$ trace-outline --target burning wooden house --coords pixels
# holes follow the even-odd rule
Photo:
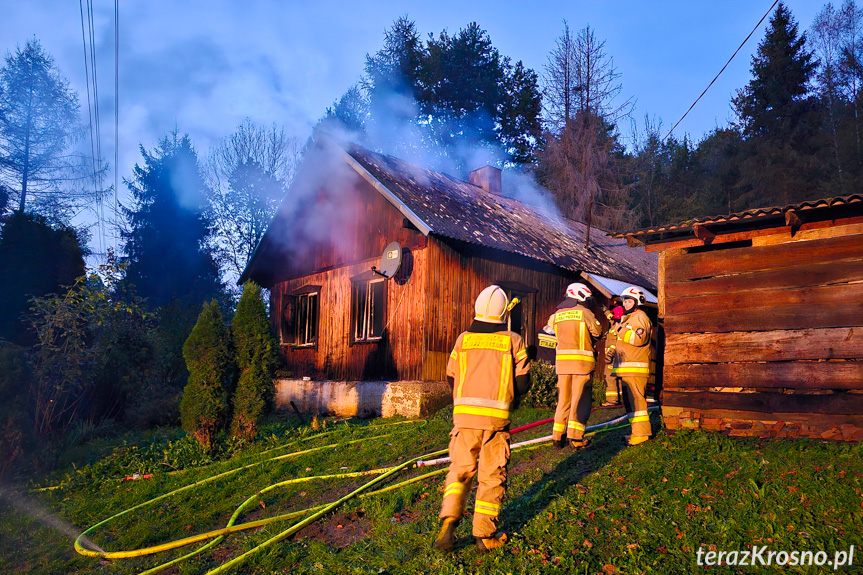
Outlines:
[[[727,216],[706,218],[624,234],[631,245],[645,245],[648,252],[659,252],[659,316],[664,319],[665,347],[663,382],[663,418],[668,429],[701,428],[740,436],[801,437],[848,440],[863,439],[863,196],[855,195],[773,208],[751,210]]]
[[[293,400],[302,410],[346,414],[419,415],[451,399],[445,376],[447,358],[458,334],[472,322],[474,297],[493,282],[521,301],[510,315],[508,327],[522,334],[529,345],[536,346],[538,333],[572,281],[592,283],[603,302],[622,281],[655,291],[656,257],[596,229],[590,230],[590,247],[585,246],[588,229],[501,193],[501,170],[488,166],[472,172],[467,182],[358,147],[321,137],[307,154],[284,201],[240,280],[250,279],[271,290],[271,318],[292,377],[276,380],[278,401],[283,407]]]

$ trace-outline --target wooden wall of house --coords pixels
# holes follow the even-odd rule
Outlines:
[[[282,310],[282,298],[296,290],[308,285],[320,286],[318,337],[315,345],[298,347],[282,344],[281,350],[294,377],[308,376],[316,380],[356,381],[361,380],[422,380],[423,350],[423,334],[425,330],[425,304],[427,249],[411,250],[412,270],[406,282],[401,285],[394,280],[387,280],[386,305],[387,327],[383,341],[351,343],[351,278],[369,270],[372,265],[378,265],[379,259],[375,258],[278,283],[272,290],[271,301],[274,310]],[[274,328],[278,331],[278,314],[274,313]]]
[[[528,345],[536,345],[538,332],[564,296],[567,284],[578,280],[576,275],[513,255],[443,241],[438,238],[431,238],[427,248],[428,274],[425,306],[428,325],[424,344],[426,352],[423,373],[423,380],[444,380],[447,360],[458,335],[468,327],[473,320],[475,299],[481,290],[494,283],[506,282],[524,285],[537,291],[522,301],[525,324],[524,330]]]
[[[349,265],[371,258],[380,258],[385,246],[394,241],[410,249],[424,248],[426,237],[409,223],[399,211],[357,174],[352,185],[337,193],[324,189],[318,190],[315,207],[295,216],[300,222],[296,229],[303,232],[286,231],[288,245],[279,248],[279,254],[274,256],[279,259],[275,276],[275,283],[342,266]],[[282,227],[290,227],[289,222],[281,222]]]
[[[279,333],[279,316],[284,296],[309,285],[320,285],[318,338],[315,346],[301,347],[282,344],[281,351],[293,376],[345,381],[387,379],[416,380],[421,378],[422,368],[426,267],[426,237],[406,221],[403,215],[365,181],[357,178],[354,187],[339,195],[345,203],[338,223],[331,222],[323,240],[309,243],[305,248],[292,250],[305,256],[289,265],[284,260],[277,272],[277,281],[271,290],[271,319],[274,329]],[[400,277],[411,266],[410,275],[403,284],[387,280],[387,333],[383,341],[351,343],[351,278],[378,266],[384,246],[397,240],[411,255],[403,261]]]
[[[663,415],[669,429],[697,427],[739,435],[768,436],[795,436],[854,440],[863,438],[863,229],[863,222],[798,231],[793,237],[786,228],[769,235],[759,235],[707,249],[672,249],[660,253],[660,314],[664,316],[665,336]]]

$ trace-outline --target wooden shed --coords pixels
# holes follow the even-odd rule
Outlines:
[[[537,334],[573,280],[596,285],[600,303],[610,279],[637,285],[655,293],[656,257],[596,229],[590,230],[590,247],[586,247],[586,226],[559,217],[510,196],[502,187],[500,170],[487,166],[471,173],[469,182],[321,136],[307,154],[284,201],[240,280],[251,279],[271,290],[271,318],[292,377],[277,381],[279,402],[296,401],[303,409],[341,413],[417,414],[450,397],[445,381],[446,360],[458,334],[471,324],[475,295],[494,282],[522,300],[509,318],[509,328],[522,334],[529,345],[537,345]],[[403,264],[394,278],[388,280],[370,268],[380,266],[384,247],[399,242]]]
[[[800,437],[847,440],[863,439],[863,195],[854,195],[779,207],[751,210],[727,216],[705,218],[623,234],[631,246],[645,245],[648,252],[659,252],[659,313],[665,334],[663,416],[667,429],[700,428],[737,436]]]

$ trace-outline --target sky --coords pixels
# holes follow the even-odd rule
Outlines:
[[[646,115],[669,130],[682,116],[772,4],[774,0],[727,0],[723,2],[652,0],[489,1],[415,0],[356,2],[293,0],[148,0],[123,0],[119,6],[119,178],[130,178],[134,164],[142,162],[139,145],[151,150],[171,129],[189,134],[202,158],[247,117],[259,124],[283,126],[287,133],[304,141],[327,108],[362,77],[365,56],[381,48],[384,33],[400,15],[412,19],[423,38],[446,29],[453,34],[474,20],[487,32],[498,51],[541,74],[566,20],[573,33],[589,25],[601,41],[620,74],[621,98],[633,97],[636,102],[633,117],[641,127]],[[5,54],[35,36],[77,92],[84,118],[88,111],[80,0],[1,0],[0,49]],[[715,127],[726,125],[732,117],[730,99],[750,78],[751,57],[763,35],[769,16],[701,101],[674,132],[678,138],[686,134],[697,141]],[[93,0],[102,152],[112,167],[106,181],[114,182],[114,1]],[[785,1],[804,32],[825,3],[818,0]],[[621,133],[628,137],[631,127],[621,125]],[[121,202],[126,191],[120,183]]]

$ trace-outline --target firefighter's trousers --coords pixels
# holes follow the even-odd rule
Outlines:
[[[648,378],[648,376],[624,375],[620,377],[622,382],[624,405],[628,413],[632,415],[630,420],[631,428],[632,437],[647,436],[651,436],[652,434],[645,394]]]
[[[621,395],[619,387],[619,381],[616,375],[612,375],[612,366],[607,366],[605,370],[605,380],[606,384],[605,403],[610,404],[619,404],[621,401]]]
[[[461,519],[465,506],[465,502],[474,475],[478,475],[478,486],[475,502],[472,531],[474,537],[487,538],[495,534],[505,490],[508,463],[510,455],[510,433],[506,431],[496,431],[461,428],[454,428],[451,433],[449,452],[451,463],[446,479],[444,495],[440,515],[441,520],[448,517]]]
[[[554,440],[561,440],[565,434],[568,439],[579,441],[583,439],[587,421],[589,417],[592,403],[592,393],[591,374],[582,375],[558,374],[558,401],[554,419],[553,431],[552,436]]]

